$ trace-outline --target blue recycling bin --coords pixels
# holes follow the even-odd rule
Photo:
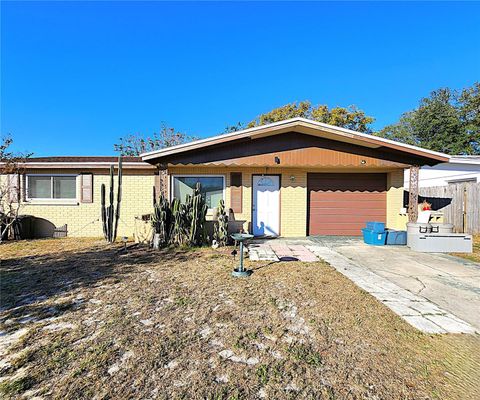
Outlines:
[[[405,231],[399,231],[388,229],[387,228],[387,233],[386,244],[389,245],[406,245],[407,243],[407,232]]]
[[[381,222],[371,221],[366,223],[366,229],[371,230],[371,231],[380,233],[385,231],[385,223]]]
[[[380,232],[376,232],[372,230],[363,227],[362,231],[364,242],[365,243],[371,245],[381,246],[385,245],[386,241],[387,233],[386,231]]]

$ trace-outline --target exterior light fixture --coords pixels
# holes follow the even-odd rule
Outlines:
[[[291,175],[290,177],[290,181],[293,182],[295,182],[296,178],[294,175]]]
[[[274,160],[275,160],[275,164],[280,164],[280,158],[276,156]]]
[[[366,164],[366,160],[362,159],[361,162],[362,165],[365,165]]]

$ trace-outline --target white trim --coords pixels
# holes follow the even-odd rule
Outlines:
[[[456,155],[452,156],[451,157],[449,161],[450,164],[463,164],[480,165],[480,156],[454,156]]]
[[[42,204],[49,203],[57,204],[58,203],[63,203],[74,204],[78,203],[78,193],[79,193],[77,185],[78,185],[78,174],[28,174],[28,172],[25,176],[25,197],[26,201],[33,204],[34,203]],[[54,188],[53,179],[55,177],[75,177],[75,198],[53,198],[54,194],[53,192]],[[50,177],[51,186],[50,191],[52,196],[48,198],[31,198],[29,195],[29,178],[32,177]]]
[[[190,147],[211,142],[221,138],[233,138],[242,136],[261,130],[279,127],[290,124],[299,125],[309,125],[320,128],[325,128],[344,134],[350,135],[351,138],[367,138],[413,150],[420,151],[425,153],[443,157],[450,158],[449,155],[415,146],[402,143],[369,134],[359,132],[303,118],[293,118],[272,123],[226,134],[223,134],[182,144],[140,154],[140,156],[144,161],[161,156],[173,154],[186,150]]]
[[[224,202],[225,202],[226,194],[226,175],[218,174],[172,174],[171,176],[170,174],[169,185],[169,198],[171,202],[174,198],[173,194],[174,190],[173,179],[177,177],[196,177],[203,178],[201,177],[219,178],[219,177],[223,179],[223,184],[222,197]],[[213,208],[209,208],[207,212],[208,214],[212,214]]]
[[[471,178],[465,177],[466,178],[449,179],[445,179],[448,184],[457,183],[472,182],[477,183],[477,178],[476,176]]]

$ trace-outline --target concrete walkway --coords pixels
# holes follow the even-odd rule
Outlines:
[[[322,259],[380,301],[412,325],[425,333],[471,333],[480,332],[479,310],[480,304],[480,266],[473,263],[465,263],[454,257],[419,253],[415,253],[403,246],[386,246],[382,247],[368,246],[356,238],[317,237],[297,240],[286,240],[278,239],[253,243],[249,247],[250,259],[276,261],[298,260],[307,262]],[[439,289],[429,288],[415,273],[424,279],[424,274],[433,270],[437,271],[440,281],[447,282],[452,279],[456,284],[445,284]],[[461,286],[455,279],[465,278]],[[404,271],[403,275],[399,273],[400,269]]]

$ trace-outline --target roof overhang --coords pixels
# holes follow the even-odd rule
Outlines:
[[[154,164],[162,161],[163,158],[194,150],[197,150],[242,139],[252,140],[264,137],[276,135],[289,132],[296,132],[347,143],[369,148],[378,148],[383,147],[393,149],[407,154],[425,158],[435,163],[448,162],[451,157],[446,154],[425,149],[419,147],[401,143],[379,137],[302,118],[295,118],[290,119],[226,134],[220,135],[187,143],[141,154],[142,159],[147,162]]]

